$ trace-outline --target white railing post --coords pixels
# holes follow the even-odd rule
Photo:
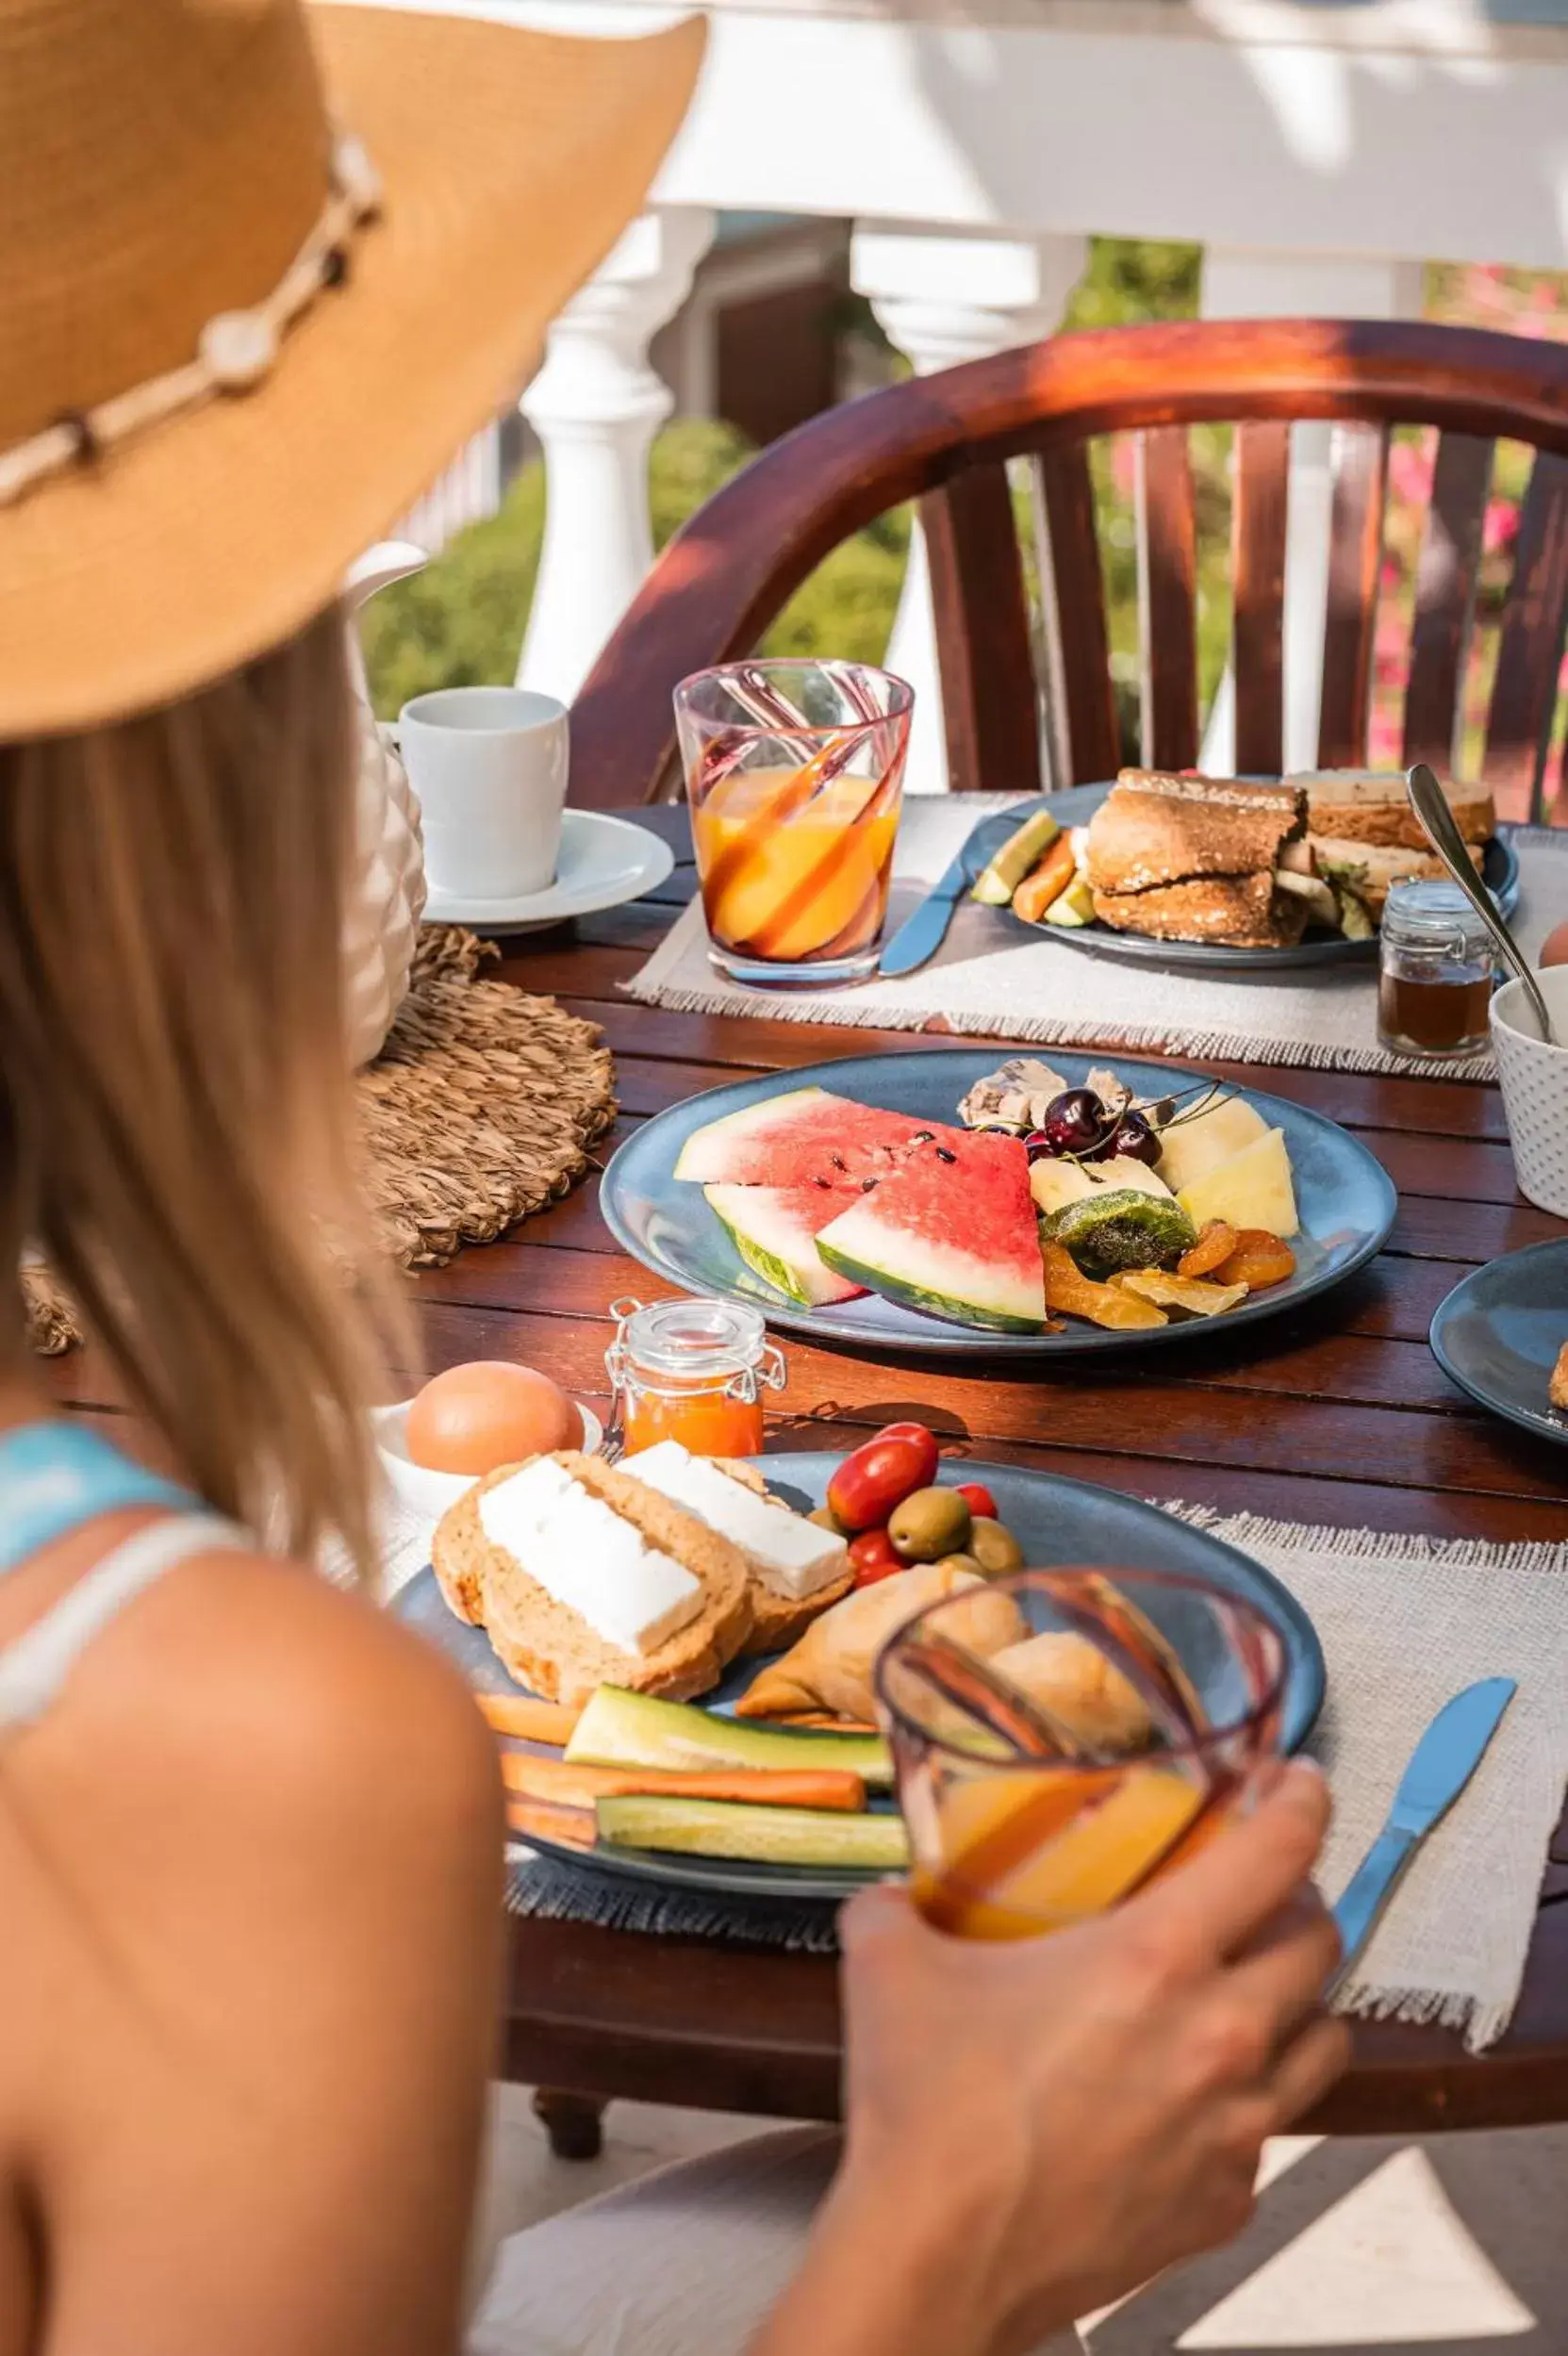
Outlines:
[[[1087,260],[1087,241],[1077,236],[1003,237],[990,234],[867,223],[856,226],[851,239],[851,284],[866,297],[889,338],[920,375],[1036,339],[1055,329]],[[888,667],[912,683],[916,700],[905,788],[911,792],[945,792],[949,783],[935,637],[923,535],[916,522],[907,572],[886,657]]]
[[[1204,254],[1201,312],[1207,319],[1323,318],[1412,319],[1422,314],[1424,264],[1409,259],[1209,246]],[[1299,420],[1292,429],[1283,637],[1283,757],[1287,770],[1316,766],[1332,512],[1333,427],[1329,420]],[[1204,766],[1223,775],[1234,768],[1233,683],[1228,666],[1215,697],[1200,757]]]
[[[551,325],[544,366],[521,396],[520,408],[544,448],[547,500],[545,531],[535,597],[518,670],[518,684],[570,701],[640,585],[652,557],[647,469],[652,438],[673,406],[671,392],[648,364],[649,340],[678,308],[714,233],[715,215],[701,207],[656,207],[633,222],[603,264]]]

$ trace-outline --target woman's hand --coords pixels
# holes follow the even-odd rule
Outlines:
[[[1248,2218],[1262,2144],[1318,2100],[1345,2066],[1347,2033],[1318,2009],[1338,1950],[1337,1934],[1306,1881],[1328,1822],[1328,1792],[1314,1770],[1292,1767],[1255,1810],[1187,1867],[1114,1913],[1041,1940],[994,1946],[949,1938],[928,1928],[901,1894],[881,1890],[854,1903],[844,1917],[848,2134],[845,2161],[804,2274],[758,2347],[757,2356],[801,2348],[871,2355],[1012,2356],[1180,2258],[1231,2237]]]

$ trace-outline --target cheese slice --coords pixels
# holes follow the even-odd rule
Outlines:
[[[652,1653],[703,1611],[706,1590],[695,1575],[669,1556],[648,1544],[639,1531],[548,1458],[540,1458],[482,1493],[477,1505],[485,1538],[510,1556],[555,1602],[578,1612],[601,1639],[623,1651],[642,1656]]]
[[[844,1574],[848,1553],[843,1540],[758,1494],[707,1459],[695,1457],[677,1442],[668,1440],[625,1459],[622,1470],[696,1515],[746,1554],[751,1567],[769,1587],[787,1599],[804,1601]]]

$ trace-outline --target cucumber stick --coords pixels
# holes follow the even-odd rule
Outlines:
[[[982,872],[972,889],[972,898],[985,905],[1006,906],[1015,889],[1059,835],[1060,827],[1048,812],[1035,813],[1006,841]]]
[[[785,1729],[726,1717],[697,1707],[602,1685],[584,1710],[564,1754],[568,1763],[657,1770],[744,1768],[792,1770],[842,1769],[858,1774],[873,1790],[892,1788],[891,1754],[880,1736]]]
[[[908,1866],[908,1842],[902,1820],[895,1814],[850,1814],[682,1798],[622,1797],[602,1799],[595,1804],[599,1839],[607,1845],[801,1867],[842,1867],[893,1872]]]

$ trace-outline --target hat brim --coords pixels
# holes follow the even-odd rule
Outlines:
[[[521,387],[550,321],[638,209],[695,85],[706,34],[698,17],[633,41],[564,38],[477,20],[325,6],[311,12],[336,114],[363,140],[387,186],[385,211],[356,238],[347,285],[321,295],[289,332],[274,371],[252,393],[209,399],[113,449],[98,463],[46,481],[0,516],[0,739],[86,728],[173,700],[285,639],[336,597],[346,565],[420,496],[466,439]]]

